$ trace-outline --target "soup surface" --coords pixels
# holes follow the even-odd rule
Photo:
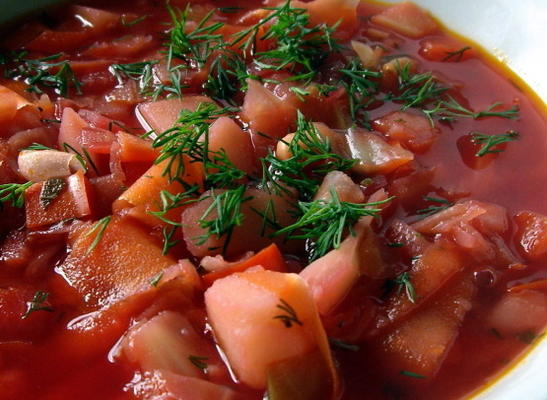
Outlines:
[[[48,11],[3,38],[0,67],[0,398],[5,399],[408,399],[459,399],[486,384],[540,338],[547,321],[547,187],[545,115],[518,81],[473,44],[449,34],[428,14],[408,1],[391,7],[352,0],[274,1],[96,1]]]

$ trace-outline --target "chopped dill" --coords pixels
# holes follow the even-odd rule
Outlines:
[[[417,210],[416,214],[421,216],[423,218],[430,216],[436,213],[446,209],[454,205],[455,204],[445,199],[428,196],[424,196],[423,199],[437,205],[432,205],[426,208]]]
[[[501,144],[518,140],[520,136],[518,132],[513,130],[510,130],[503,134],[491,135],[478,132],[472,132],[471,134],[473,142],[478,143],[482,145],[480,149],[476,152],[475,157],[481,157],[487,154],[492,154],[499,153],[504,150],[498,146]]]
[[[209,358],[204,356],[199,356],[192,355],[188,356],[189,361],[197,368],[203,372],[206,372],[208,366],[206,362]]]
[[[95,237],[89,246],[85,254],[88,255],[95,249],[100,242],[104,234],[107,227],[111,221],[112,216],[106,216],[95,223],[92,228],[89,229],[82,237],[87,237],[95,233]]]
[[[345,232],[349,231],[350,234],[354,234],[353,226],[362,216],[377,216],[381,209],[377,207],[392,200],[392,198],[377,202],[359,204],[341,201],[336,191],[331,190],[331,200],[317,200],[309,202],[299,201],[297,207],[297,213],[299,217],[295,223],[279,230],[274,234],[275,236],[286,235],[286,239],[302,239],[311,241],[312,245],[310,249],[309,256],[310,261],[316,260],[324,255],[332,249],[336,249],[340,246]]]
[[[273,318],[281,321],[287,328],[292,328],[293,324],[297,324],[303,327],[303,322],[299,319],[296,312],[292,306],[284,300],[280,298],[280,302],[275,306],[279,309],[284,313],[274,316]]]
[[[26,319],[33,313],[37,311],[41,311],[52,312],[54,311],[53,307],[47,304],[48,296],[49,298],[49,293],[42,291],[37,291],[34,295],[32,300],[29,302],[27,302],[27,309],[25,313],[21,317],[21,319]]]
[[[23,208],[25,202],[24,195],[25,191],[34,183],[30,181],[22,184],[16,183],[0,184],[0,204],[10,202],[13,207],[19,208]]]
[[[394,280],[394,282],[397,286],[397,295],[401,295],[400,294],[404,288],[407,297],[410,302],[415,303],[417,298],[416,294],[415,289],[410,279],[410,276],[408,272],[403,272],[397,276]]]

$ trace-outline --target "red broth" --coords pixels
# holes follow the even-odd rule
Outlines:
[[[247,72],[254,76],[246,93],[229,77],[236,89],[216,105],[242,107],[249,93],[269,97],[264,110],[222,111],[235,117],[221,128],[232,136],[221,143],[234,164],[247,173],[219,189],[236,191],[243,183],[254,206],[277,203],[280,227],[293,224],[296,200],[311,202],[313,197],[268,198],[260,188],[260,159],[296,128],[296,108],[300,108],[306,121],[322,121],[335,130],[334,136],[346,138],[353,122],[363,127],[357,134],[389,148],[388,161],[363,161],[363,169],[347,171],[355,203],[390,198],[368,224],[357,274],[338,298],[313,297],[318,305],[290,313],[312,295],[307,285],[293,287],[287,272],[300,273],[313,257],[313,238],[306,243],[259,234],[264,215],[246,210],[242,229],[235,228],[229,244],[210,234],[205,245],[194,239],[205,230],[191,230],[208,218],[202,200],[173,209],[163,216],[176,221],[170,226],[150,213],[161,210],[160,190],[182,193],[185,186],[162,175],[162,165],[154,166],[164,147],[152,147],[153,137],[140,138],[150,128],[141,126],[135,109],[142,103],[162,104],[151,112],[138,108],[149,124],[170,128],[181,110],[198,106],[187,102],[168,117],[167,103],[156,103],[178,91],[166,75],[164,60],[148,66],[155,71],[146,93],[139,93],[139,81],[126,74],[115,77],[112,65],[164,59],[171,21],[163,1],[85,2],[92,10],[70,7],[49,12],[17,29],[5,38],[0,116],[0,184],[25,183],[28,179],[17,161],[20,151],[36,143],[68,154],[76,148],[87,161],[85,172],[68,171],[49,204],[43,205],[44,182],[23,188],[24,207],[4,198],[0,212],[0,399],[218,399],[262,399],[266,389],[264,377],[245,364],[256,357],[269,378],[271,399],[289,399],[287,386],[302,388],[302,398],[349,399],[459,399],[489,383],[537,341],[547,321],[547,216],[544,153],[547,148],[545,107],[519,79],[473,43],[447,32],[426,14],[410,6],[394,14],[377,4],[315,0],[309,8],[313,23],[342,21],[333,37],[346,48],[321,60],[310,81],[289,79],[306,67],[289,65],[275,70],[250,61],[258,52],[272,50],[279,39],[259,41],[256,50],[247,52]],[[240,310],[236,306],[220,313],[213,307],[224,288],[255,282],[259,295],[279,294],[274,326],[283,334],[303,329],[305,333],[297,364],[282,364],[293,356],[291,343],[283,347],[288,353],[263,367],[255,351],[261,335],[253,336],[247,359],[232,348],[237,324],[226,330],[227,321]],[[275,7],[276,2],[256,3],[224,1],[196,1],[189,10],[188,21],[198,21],[213,9],[211,20],[226,24],[219,31],[227,39],[268,15],[260,6]],[[356,56],[350,40],[361,41],[374,51],[367,78],[371,94],[358,99],[376,98],[363,108],[367,118],[352,122],[347,92],[352,82],[339,74]],[[212,94],[205,84],[212,61],[219,53],[212,53],[201,66],[190,60],[188,69],[180,69],[183,99]],[[471,114],[499,102],[490,112],[519,111],[516,119],[499,116],[442,118],[441,111],[428,120],[422,111],[445,106],[445,116],[455,112],[451,98]],[[421,87],[429,81],[450,89],[405,109],[404,89]],[[472,132],[500,135],[518,131],[518,139],[492,146],[486,156],[477,156],[485,142],[473,141]],[[188,198],[212,188],[201,176],[202,164],[186,162],[184,179],[202,184]],[[448,216],[426,227],[426,223],[453,206],[479,216]],[[73,70],[66,92],[56,80],[65,59]],[[39,68],[55,80],[30,82],[28,74],[37,59]],[[294,303],[284,302],[273,282],[288,286]],[[431,73],[414,85],[401,87],[404,71],[411,77]],[[225,300],[248,306],[244,294],[230,291]],[[328,94],[309,93],[311,80],[323,84]],[[391,29],[374,14],[396,19],[400,26]],[[314,177],[315,193],[324,176],[310,169],[303,172]],[[405,70],[404,61],[385,66],[398,57],[410,57],[415,61]],[[419,33],[402,31],[407,17]],[[174,10],[185,9],[185,1],[171,1]],[[311,375],[326,378],[328,391]],[[395,129],[402,121],[416,130]],[[254,252],[250,259],[239,261],[247,250]],[[215,263],[202,257],[224,255]],[[231,139],[240,147],[229,151]],[[536,319],[518,318],[528,312]],[[256,271],[256,265],[275,272]]]

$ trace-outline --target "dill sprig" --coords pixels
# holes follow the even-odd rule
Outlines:
[[[279,309],[284,313],[274,316],[273,319],[277,319],[281,321],[287,328],[292,328],[293,324],[297,324],[303,327],[303,322],[299,319],[296,312],[292,306],[287,302],[283,299],[280,298],[280,302],[275,307]]]
[[[223,248],[223,252],[225,252],[229,244],[234,227],[235,228],[242,225],[245,217],[241,210],[242,204],[247,201],[251,200],[252,196],[246,195],[246,188],[243,184],[233,189],[229,189],[219,194],[212,190],[209,196],[203,197],[202,200],[209,198],[213,200],[198,221],[198,225],[208,232],[196,238],[196,244],[202,245],[213,235],[219,238],[226,236]]]
[[[48,296],[49,298],[49,293],[42,291],[37,291],[34,295],[32,300],[29,302],[27,302],[27,309],[20,319],[26,319],[33,313],[37,311],[41,311],[52,312],[54,311],[53,307],[47,304]]]
[[[423,199],[434,204],[426,208],[417,210],[416,214],[421,216],[423,218],[427,217],[441,211],[453,206],[455,204],[445,199],[428,196],[424,196]]]
[[[369,70],[363,67],[358,59],[352,59],[346,67],[340,70],[342,77],[341,83],[345,88],[348,95],[350,108],[350,114],[353,121],[360,125],[367,127],[369,126],[369,119],[365,109],[375,100],[375,95],[378,91],[379,85],[378,81],[373,79],[381,78],[381,72]]]
[[[82,153],[81,153],[68,143],[64,142],[63,144],[63,148],[65,152],[73,152],[77,160],[87,173],[88,169],[88,165],[92,167],[93,171],[99,176],[99,171],[92,158],[88,151],[84,148],[82,148]]]
[[[410,302],[415,303],[417,298],[415,289],[410,279],[410,276],[408,272],[403,272],[397,276],[394,280],[394,282],[397,286],[397,295],[401,295],[400,294],[404,288],[404,290],[406,295]]]
[[[303,239],[311,242],[309,258],[312,261],[324,255],[332,249],[338,249],[343,239],[344,233],[348,231],[354,235],[353,226],[362,216],[377,216],[381,209],[377,207],[392,200],[392,197],[382,201],[367,203],[353,203],[341,201],[336,191],[331,189],[331,200],[317,200],[309,202],[298,201],[298,209],[299,219],[293,224],[277,231],[274,236],[286,235],[286,239]]]
[[[437,100],[448,88],[441,86],[430,71],[418,74],[411,74],[409,63],[402,66],[398,66],[398,94],[389,93],[385,100],[388,100],[402,103],[401,109],[405,110],[409,108],[422,106],[432,101]]]
[[[0,58],[0,64],[16,64],[15,67],[8,68],[5,73],[7,78],[21,79],[30,86],[26,91],[33,92],[40,94],[43,93],[41,87],[46,87],[54,89],[56,93],[64,97],[68,96],[72,89],[77,95],[81,94],[82,83],[77,78],[67,60],[60,60],[64,54],[60,53],[41,58],[33,59],[26,58],[27,52],[25,51],[18,53],[11,53]]]
[[[267,51],[255,53],[255,63],[263,69],[288,70],[299,74],[292,79],[301,79],[309,81],[316,75],[318,66],[325,60],[329,51],[341,49],[341,47],[332,36],[336,29],[336,25],[331,27],[324,24],[309,27],[309,15],[306,9],[291,7],[291,1],[287,0],[280,7],[264,8],[272,11],[269,15],[263,18],[256,24],[234,35],[231,45],[240,44],[240,48],[246,51],[252,50],[257,39],[264,40],[275,40],[276,47]],[[258,38],[260,28],[271,21],[264,35]]]
[[[22,150],[27,150],[31,151],[32,150],[36,151],[49,150],[53,150],[53,149],[44,145],[35,142]]]
[[[112,64],[109,68],[109,72],[114,75],[118,82],[118,84],[122,84],[125,79],[130,79],[136,81],[139,86],[139,93],[144,94],[149,93],[154,83],[153,66],[159,62],[154,60],[155,61],[148,61],[125,64]]]
[[[287,143],[291,157],[284,160],[279,159],[271,153],[261,160],[263,169],[263,187],[272,187],[279,193],[292,193],[291,189],[296,189],[302,199],[308,200],[312,198],[320,184],[324,175],[331,171],[338,170],[342,171],[350,169],[355,162],[332,152],[330,143],[327,138],[323,137],[312,123],[306,120],[302,113],[297,111],[297,128],[290,143]]]
[[[518,132],[513,130],[510,130],[503,134],[486,134],[479,132],[471,132],[472,140],[473,142],[478,143],[482,145],[480,149],[476,152],[475,156],[481,157],[487,154],[493,154],[498,153],[504,150],[497,145],[518,140],[520,136]]]
[[[447,55],[441,60],[444,61],[453,61],[457,62],[461,61],[462,58],[465,52],[472,49],[471,46],[464,46],[458,50],[450,52],[446,52]]]
[[[25,202],[24,195],[25,191],[34,183],[30,181],[22,184],[16,183],[0,184],[0,204],[11,202],[12,206],[18,208],[22,208]]]
[[[199,356],[192,355],[188,356],[189,361],[197,368],[204,372],[206,371],[208,366],[206,362],[209,358],[204,356]]]
[[[162,221],[170,225],[177,227],[183,226],[180,222],[174,221],[167,218],[167,214],[172,210],[199,201],[197,198],[200,189],[198,185],[193,185],[183,192],[175,194],[163,189],[160,193],[160,197],[161,207],[160,211],[151,211],[150,213]]]
[[[87,237],[95,233],[95,236],[92,242],[86,251],[85,255],[89,255],[97,246],[101,240],[109,223],[111,222],[112,216],[106,216],[95,223],[82,237]]]
[[[224,49],[221,54],[212,61],[209,70],[209,74],[204,86],[205,92],[214,99],[230,101],[234,94],[241,90],[246,90],[246,86],[245,81],[249,76],[245,62],[240,55],[230,50]]]
[[[223,36],[218,31],[224,24],[221,22],[214,22],[210,21],[215,11],[214,9],[205,15],[193,30],[189,31],[186,26],[189,12],[191,7],[189,3],[183,11],[167,6],[168,11],[171,17],[173,26],[169,32],[168,53],[168,65],[172,66],[171,62],[174,57],[182,60],[189,64],[196,62],[198,67],[203,67],[207,62],[211,54],[216,50],[225,46]]]
[[[465,107],[452,97],[448,96],[447,100],[441,100],[431,109],[424,109],[423,111],[431,122],[434,116],[435,116],[442,121],[453,121],[457,118],[466,118],[477,119],[487,117],[499,117],[507,119],[516,119],[520,117],[519,107],[516,105],[504,110],[497,110],[504,103],[495,102],[484,110],[478,111],[476,112]]]
[[[208,132],[212,120],[226,113],[227,109],[219,109],[215,104],[203,102],[199,104],[195,111],[186,110],[182,110],[178,119],[173,127],[158,135],[154,140],[152,144],[153,148],[160,148],[160,155],[156,160],[156,164],[168,159],[167,165],[163,173],[164,176],[168,176],[171,181],[182,177],[185,171],[185,157],[189,158],[190,162],[202,162],[208,158]]]

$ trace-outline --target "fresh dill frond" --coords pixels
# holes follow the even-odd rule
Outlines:
[[[352,59],[347,66],[339,71],[342,75],[341,83],[345,88],[348,95],[350,108],[350,114],[353,121],[357,124],[368,128],[370,124],[366,109],[371,103],[375,101],[375,95],[377,94],[379,86],[377,79],[381,78],[382,73],[377,71],[373,71],[362,67],[361,62],[357,59]]]
[[[204,356],[199,356],[191,355],[189,356],[188,357],[189,361],[197,368],[203,372],[205,372],[206,371],[208,366],[206,362],[209,358]]]
[[[176,226],[164,226],[162,229],[162,236],[163,240],[162,255],[167,255],[172,247],[176,246],[180,241],[181,240],[173,240],[173,238],[176,232],[178,227]]]
[[[214,9],[209,12],[198,22],[196,27],[190,30],[187,25],[190,8],[190,3],[183,11],[172,7],[168,5],[167,8],[172,20],[172,27],[169,32],[168,53],[168,65],[171,66],[172,58],[177,58],[184,61],[190,66],[204,67],[212,53],[216,50],[225,47],[223,36],[218,31],[225,24],[221,22],[212,22],[211,19],[215,11]]]
[[[441,211],[451,207],[455,204],[448,200],[429,196],[424,196],[423,199],[434,204],[426,208],[417,210],[416,214],[421,216],[423,218],[427,217]]]
[[[88,151],[84,148],[82,148],[82,153],[81,153],[68,143],[64,142],[63,147],[64,151],[69,152],[73,152],[77,160],[87,173],[89,165],[97,175],[99,175],[99,171],[92,158]]]
[[[25,191],[34,183],[30,181],[22,184],[16,183],[0,184],[0,204],[10,202],[13,207],[19,208],[23,208],[25,202],[24,195]]]
[[[182,110],[179,117],[173,127],[159,134],[153,141],[152,146],[160,149],[160,155],[155,162],[159,163],[167,159],[167,165],[163,173],[164,176],[168,176],[170,182],[180,178],[184,175],[185,169],[185,158],[187,157],[190,162],[204,162],[208,157],[208,133],[211,121],[226,113],[227,109],[219,109],[215,104],[204,102],[199,104],[195,111],[186,110]]]
[[[221,100],[231,101],[232,97],[240,90],[246,90],[246,86],[245,81],[249,76],[245,62],[240,55],[230,50],[225,49],[220,55],[213,60],[210,66],[207,80],[204,85],[205,92],[214,99]]]
[[[505,110],[496,110],[503,104],[499,102],[495,102],[484,110],[478,111],[476,112],[465,107],[452,97],[448,95],[447,100],[441,100],[431,109],[426,109],[422,110],[431,121],[435,117],[439,118],[442,121],[453,121],[457,118],[466,118],[477,119],[485,117],[499,117],[512,120],[519,118],[520,114],[519,106],[515,105]]]
[[[272,153],[261,159],[263,174],[262,186],[274,188],[277,193],[293,194],[292,190],[297,190],[301,199],[308,200],[312,198],[325,175],[329,172],[336,170],[344,171],[350,169],[356,162],[333,152],[329,140],[321,135],[313,123],[305,119],[302,113],[297,111],[297,128],[290,143],[286,143],[291,155],[288,159],[279,159]]]
[[[308,27],[310,19],[306,9],[291,7],[291,1],[287,0],[279,7],[264,8],[272,12],[254,25],[235,34],[231,43],[232,47],[237,45],[247,53],[254,53],[254,46],[257,40],[274,40],[276,47],[266,51],[255,53],[255,63],[263,69],[288,70],[297,74],[295,78],[310,81],[317,73],[317,69],[325,59],[329,51],[337,51],[342,47],[332,38],[337,26],[330,27],[325,24]],[[258,37],[260,30],[262,26],[267,26],[265,33]]]
[[[32,300],[29,302],[27,302],[27,309],[20,319],[26,319],[33,313],[37,311],[41,311],[52,312],[54,311],[53,307],[47,304],[48,296],[49,298],[49,293],[42,291],[37,291],[34,295]]]
[[[86,251],[86,255],[89,255],[97,246],[100,242],[104,234],[106,229],[111,221],[112,216],[106,216],[95,223],[82,237],[87,237],[95,233],[95,237]]]
[[[479,132],[471,132],[472,140],[473,142],[478,143],[482,145],[480,149],[476,152],[475,156],[481,157],[487,154],[493,154],[498,153],[504,150],[498,146],[501,144],[518,140],[520,136],[518,132],[513,130],[510,130],[503,134],[486,134]]]
[[[33,59],[26,58],[27,52],[21,52],[3,56],[0,64],[15,65],[6,69],[6,75],[8,78],[21,79],[30,86],[26,91],[42,94],[45,87],[54,89],[56,93],[66,98],[73,89],[76,94],[81,94],[82,83],[78,80],[71,67],[69,61],[65,60],[60,60],[64,54],[60,53],[41,58]]]
[[[209,206],[198,221],[199,226],[207,231],[205,234],[196,238],[196,243],[201,246],[213,235],[219,238],[226,236],[223,248],[223,253],[227,249],[234,228],[242,225],[245,217],[241,209],[242,204],[252,199],[252,196],[246,195],[246,187],[242,185],[232,189],[226,190],[220,193],[216,193],[213,189],[207,197],[201,199],[204,200],[208,198],[212,200]]]
[[[276,308],[282,311],[284,313],[274,316],[273,319],[279,320],[283,323],[285,327],[290,328],[295,324],[303,326],[303,322],[299,319],[297,314],[293,307],[287,302],[283,299],[280,299],[280,303],[276,305]]]
[[[446,52],[447,55],[441,60],[443,61],[453,61],[457,62],[461,61],[462,58],[465,52],[472,49],[471,46],[465,46],[455,51],[450,52]]]
[[[238,184],[238,182],[246,176],[245,172],[237,168],[231,161],[223,149],[215,152],[209,151],[209,155],[204,162],[205,175],[205,188],[229,188]]]
[[[410,302],[415,303],[417,298],[415,289],[411,281],[410,276],[408,272],[403,272],[397,276],[394,280],[394,282],[397,286],[397,296],[404,290],[407,297]]]
[[[377,202],[367,203],[353,203],[341,201],[336,191],[331,190],[331,200],[317,200],[309,202],[298,201],[298,220],[293,224],[277,231],[274,236],[286,235],[286,239],[303,239],[311,242],[311,250],[309,256],[310,262],[321,257],[331,250],[339,247],[346,231],[354,234],[352,226],[363,216],[377,216],[381,209],[377,207],[392,200],[392,198]]]
[[[44,145],[34,142],[29,146],[23,149],[23,150],[27,150],[31,151],[32,150],[36,151],[49,150],[53,150],[53,149]]]
[[[154,79],[153,66],[159,62],[154,60],[155,61],[148,61],[125,64],[112,64],[109,68],[109,72],[114,75],[118,82],[118,84],[122,84],[125,79],[130,79],[136,81],[139,87],[139,92],[142,94],[149,94],[154,88]]]
[[[432,101],[439,100],[440,96],[448,89],[440,85],[437,80],[430,71],[418,74],[412,74],[410,68],[410,64],[405,64],[398,67],[398,85],[397,94],[391,93],[386,97],[386,100],[401,102],[403,111],[409,108],[424,106]]]
[[[182,226],[181,222],[173,221],[167,218],[167,214],[172,210],[199,201],[197,198],[200,189],[198,185],[193,185],[183,192],[175,194],[163,189],[160,193],[160,211],[151,211],[150,214],[153,215],[162,221],[170,225],[178,227]]]

